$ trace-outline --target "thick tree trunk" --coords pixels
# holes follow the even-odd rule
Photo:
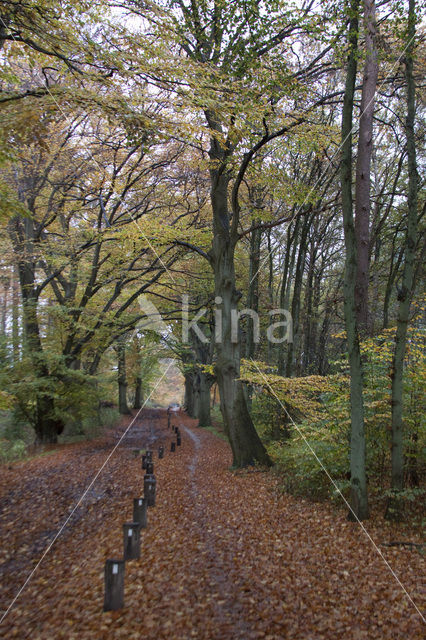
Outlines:
[[[193,380],[194,374],[192,370],[190,371],[186,371],[184,375],[185,383],[185,395],[184,404],[186,412],[190,417],[195,417],[195,407],[194,386],[194,382]]]
[[[369,321],[368,302],[369,269],[370,263],[370,182],[370,172],[373,143],[373,126],[374,100],[376,89],[378,68],[376,41],[375,0],[364,0],[364,15],[366,56],[363,79],[361,102],[361,111],[359,125],[358,150],[356,169],[355,224],[355,232],[357,247],[357,268],[355,292],[355,299],[358,329],[362,335],[367,333]]]
[[[363,520],[369,516],[368,506],[365,461],[365,445],[362,366],[360,354],[355,302],[355,287],[357,268],[357,255],[353,213],[352,190],[352,143],[353,105],[357,66],[358,22],[359,0],[352,0],[350,8],[349,39],[349,51],[342,118],[341,134],[342,138],[341,179],[342,204],[345,244],[344,310],[350,371],[351,431],[350,444],[351,506],[352,510],[347,516],[352,519],[357,518]]]
[[[55,409],[54,400],[50,391],[51,383],[49,379],[49,371],[45,362],[37,315],[37,299],[34,288],[31,283],[32,279],[32,270],[22,265],[20,270],[23,305],[23,318],[25,342],[25,348],[32,361],[33,369],[38,382],[38,390],[36,398],[35,416],[33,421],[37,443],[56,443],[58,436],[63,430],[63,423],[55,415]]]
[[[409,9],[406,56],[405,60],[407,89],[407,107],[406,128],[408,171],[408,195],[407,199],[408,209],[405,243],[403,275],[398,297],[399,302],[392,375],[392,478],[391,485],[395,495],[389,502],[386,514],[388,518],[398,519],[402,517],[401,499],[398,495],[404,488],[404,453],[403,430],[403,371],[406,348],[408,323],[414,280],[414,270],[417,228],[418,178],[416,157],[415,134],[415,85],[413,71],[413,56],[416,27],[415,0],[409,0]]]
[[[228,194],[228,178],[226,174],[226,166],[211,168],[211,197],[213,213],[213,244],[211,253],[215,284],[216,305],[221,315],[222,330],[216,325],[217,332],[216,341],[217,359],[215,365],[215,371],[220,393],[220,403],[225,429],[230,442],[233,454],[233,467],[242,467],[257,463],[270,465],[270,460],[253,424],[248,408],[242,384],[238,379],[240,374],[240,354],[239,331],[236,336],[232,336],[232,315],[236,315],[238,302],[240,295],[235,286],[234,253],[236,238],[231,237],[227,202]],[[213,161],[218,159],[213,150],[218,148],[217,141],[212,141],[211,157]],[[222,152],[218,151],[221,159]]]

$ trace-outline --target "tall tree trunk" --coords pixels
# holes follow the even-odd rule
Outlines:
[[[309,255],[309,264],[305,287],[304,302],[304,341],[302,365],[300,373],[301,375],[309,373],[311,363],[312,347],[312,341],[314,330],[315,318],[313,317],[314,299],[314,277],[316,257],[316,252],[313,242],[311,248]]]
[[[210,154],[212,160],[211,177],[211,198],[213,214],[213,241],[211,255],[214,276],[217,307],[221,314],[222,330],[216,341],[217,359],[215,365],[215,371],[220,393],[220,403],[225,429],[230,442],[233,454],[233,467],[242,467],[257,463],[270,465],[270,460],[253,424],[247,405],[242,383],[239,379],[240,371],[240,355],[239,332],[236,337],[232,335],[232,316],[236,316],[238,302],[240,295],[236,288],[234,262],[234,252],[237,238],[231,237],[230,228],[230,218],[228,210],[228,178],[222,152],[217,141],[213,139]],[[218,160],[222,163],[220,167],[212,165]]]
[[[273,261],[271,241],[271,230],[269,229],[267,233],[267,240],[268,262],[268,301],[270,306],[270,310],[272,310],[274,306],[274,278]],[[268,365],[272,364],[274,358],[273,353],[273,346],[274,346],[270,340],[268,340],[267,347],[267,356],[266,360]]]
[[[409,7],[406,56],[405,60],[407,91],[407,114],[405,127],[407,143],[408,175],[408,194],[407,201],[408,209],[402,282],[398,297],[399,302],[392,371],[392,473],[391,486],[395,494],[389,502],[386,514],[388,518],[398,519],[402,517],[401,501],[398,493],[404,489],[404,454],[403,431],[403,371],[410,307],[414,282],[414,271],[417,229],[418,181],[415,139],[415,84],[413,72],[413,57],[416,29],[415,0],[409,0]]]
[[[356,168],[355,223],[355,233],[357,249],[357,267],[355,291],[355,299],[358,329],[362,335],[367,333],[369,319],[368,308],[368,287],[369,283],[370,243],[370,173],[373,144],[373,127],[374,99],[377,85],[378,67],[376,41],[375,0],[364,0],[364,23],[366,56],[363,78],[359,127],[358,150]]]
[[[303,223],[296,266],[294,286],[291,311],[293,323],[293,340],[288,344],[286,368],[286,376],[291,378],[294,374],[299,338],[299,323],[302,285],[306,254],[306,241],[310,223],[310,215],[307,214]]]
[[[131,413],[127,402],[127,386],[128,388],[126,369],[126,342],[124,336],[122,336],[117,340],[116,351],[117,355],[118,373],[117,377],[118,387],[118,404],[119,414],[128,415]]]
[[[256,229],[251,233],[250,244],[250,257],[249,280],[247,300],[247,308],[257,313],[259,309],[259,279],[260,251],[262,234],[261,229]],[[256,352],[256,345],[254,339],[254,322],[249,315],[246,320],[247,324],[245,351],[245,358],[254,360]],[[246,385],[247,399],[249,409],[251,410],[252,390],[252,385]]]
[[[19,319],[20,315],[19,310],[19,275],[18,268],[15,261],[13,269],[12,290],[12,339],[13,359],[14,363],[18,362],[20,358],[20,336]]]
[[[249,282],[247,300],[247,308],[257,312],[259,308],[259,276],[260,254],[261,239],[262,235],[261,229],[256,229],[251,233],[250,244],[250,255]],[[254,340],[254,327],[253,322],[249,316],[247,319],[247,326],[245,350],[245,357],[251,359],[255,357],[256,346]]]
[[[291,286],[298,244],[297,243],[301,216],[298,216],[294,225],[293,230],[291,223],[287,229],[286,248],[286,253],[284,261],[284,266],[280,294],[280,308],[288,310],[290,299]],[[286,368],[287,356],[290,343],[282,343],[279,348],[278,361],[278,374],[284,376],[286,372]]]
[[[349,27],[349,50],[342,119],[341,135],[342,139],[341,177],[342,206],[346,254],[345,260],[344,295],[344,310],[350,371],[351,432],[350,441],[351,503],[352,511],[347,515],[351,519],[355,516],[361,520],[367,518],[369,514],[368,506],[365,461],[365,446],[363,388],[363,380],[356,315],[355,288],[357,269],[357,253],[353,214],[352,187],[352,142],[353,106],[357,65],[358,43],[358,22],[359,0],[351,0]]]

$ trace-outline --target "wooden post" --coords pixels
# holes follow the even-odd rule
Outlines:
[[[146,458],[146,454],[143,454],[142,457],[142,469],[145,470],[146,468],[147,461]]]
[[[180,433],[179,433],[176,438],[176,442],[177,446],[181,446],[181,437]]]
[[[175,452],[176,448],[176,444],[174,441],[172,442],[171,443],[170,451],[172,452]]]
[[[148,474],[144,476],[144,495],[147,501],[148,507],[155,506],[156,490],[156,480],[155,475],[148,475]]]
[[[125,560],[119,560],[107,559],[105,565],[105,581],[104,604],[103,609],[104,611],[117,610],[123,608],[124,604],[124,584],[125,564]]]
[[[158,458],[161,459],[164,457],[164,446],[160,446],[158,452]]]
[[[146,498],[134,498],[133,503],[133,522],[139,523],[140,528],[146,528],[147,524],[147,502]]]
[[[150,475],[154,474],[154,466],[153,462],[146,462],[146,474]]]
[[[173,424],[172,429],[172,430],[174,434],[176,430],[176,426],[174,425]]]
[[[153,451],[151,450],[147,450],[146,453],[146,461],[148,462],[152,462],[153,458]]]
[[[123,524],[123,532],[124,552],[123,554],[124,560],[139,559],[140,557],[140,527],[138,522],[132,522]]]

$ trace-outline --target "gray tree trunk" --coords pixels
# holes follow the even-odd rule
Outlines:
[[[350,371],[351,431],[350,440],[351,503],[352,510],[347,516],[352,519],[357,518],[363,520],[369,516],[368,506],[365,461],[365,444],[362,367],[360,354],[355,302],[355,287],[357,268],[357,255],[353,213],[352,188],[352,142],[353,106],[357,65],[358,43],[358,22],[359,0],[352,0],[350,7],[349,36],[349,50],[342,119],[341,135],[342,140],[341,177],[342,205],[345,243],[344,310]]]
[[[248,408],[242,384],[239,379],[240,371],[240,352],[239,335],[233,339],[231,322],[232,312],[236,313],[240,295],[236,288],[234,261],[234,253],[237,239],[230,229],[230,218],[228,210],[228,176],[222,148],[216,139],[212,138],[210,156],[212,161],[211,176],[211,198],[213,214],[213,239],[211,258],[214,275],[216,301],[222,317],[222,330],[216,341],[217,358],[215,365],[215,371],[220,393],[220,405],[225,429],[230,442],[233,454],[233,467],[242,467],[257,463],[270,465],[270,460],[253,424]]]
[[[403,371],[406,348],[408,323],[412,295],[414,284],[414,271],[417,234],[418,179],[415,138],[415,84],[413,70],[413,55],[415,43],[416,25],[415,0],[409,0],[409,10],[407,36],[407,44],[405,60],[407,91],[407,114],[405,127],[407,143],[408,175],[408,192],[407,203],[408,207],[407,224],[404,252],[404,263],[402,281],[398,296],[399,302],[392,372],[392,473],[391,486],[395,493],[394,497],[389,501],[386,514],[388,518],[398,519],[402,518],[402,506],[398,493],[404,489],[404,452],[403,429]]]
[[[356,168],[355,223],[355,234],[357,246],[357,268],[355,292],[355,298],[358,330],[363,334],[367,333],[369,321],[368,300],[369,271],[370,263],[370,171],[373,146],[373,127],[374,99],[377,85],[378,67],[376,41],[375,0],[364,0],[364,22],[366,58],[364,68],[361,102],[361,111],[359,125],[358,150]]]

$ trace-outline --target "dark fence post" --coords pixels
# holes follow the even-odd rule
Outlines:
[[[167,414],[167,427],[169,430],[170,426],[171,419],[170,415],[170,411],[168,409]]]
[[[155,506],[156,492],[156,480],[155,475],[148,475],[148,474],[144,476],[144,495],[147,500],[148,507]]]
[[[139,523],[135,522],[123,524],[123,532],[124,552],[123,554],[124,560],[139,559],[140,557],[140,528]]]
[[[153,451],[151,450],[147,450],[146,453],[146,461],[148,462],[152,462],[153,458]]]
[[[181,446],[181,437],[180,433],[179,433],[176,438],[176,442],[177,446]]]
[[[154,466],[153,462],[148,462],[147,460],[146,465],[146,472],[149,476],[150,475],[154,474]]]
[[[146,454],[143,454],[142,457],[142,469],[145,470],[146,468],[147,461],[146,456]]]
[[[170,451],[173,452],[176,450],[176,444],[173,440],[171,443]]]
[[[125,564],[125,560],[119,560],[107,559],[105,565],[105,581],[104,604],[103,609],[104,611],[117,610],[123,608],[124,604],[124,584]]]
[[[164,446],[160,446],[158,452],[158,458],[161,459],[164,457]]]
[[[146,528],[147,524],[147,502],[146,498],[134,498],[133,503],[133,522],[139,523],[140,528]]]

